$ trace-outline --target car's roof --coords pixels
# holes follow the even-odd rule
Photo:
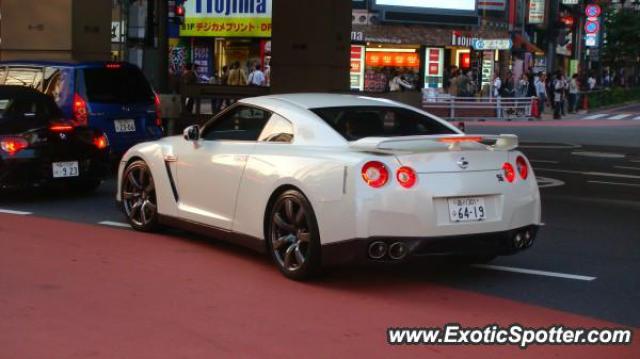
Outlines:
[[[258,105],[265,100],[280,100],[304,109],[322,108],[329,107],[358,106],[398,106],[398,104],[389,100],[377,98],[356,95],[323,93],[296,93],[294,94],[277,94],[251,98],[251,103]]]

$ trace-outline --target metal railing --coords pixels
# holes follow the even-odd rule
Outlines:
[[[519,98],[505,97],[457,97],[446,95],[441,95],[437,96],[424,96],[422,100],[422,108],[426,111],[448,120],[513,120],[518,119],[531,120],[535,119],[537,115],[534,110],[534,103],[539,100],[535,97],[523,97]]]

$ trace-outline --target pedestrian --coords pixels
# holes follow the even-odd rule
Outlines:
[[[528,97],[529,87],[529,83],[527,74],[523,74],[517,84],[515,92],[515,97],[520,98]]]
[[[457,77],[456,85],[458,89],[457,92],[457,96],[460,97],[471,97],[472,95],[469,88],[471,83],[469,76],[464,73],[463,71],[459,71],[459,73]]]
[[[563,72],[562,77],[562,82],[563,90],[562,88],[561,107],[561,112],[562,116],[566,116],[567,111],[566,108],[569,89],[569,82],[566,76]]]
[[[535,93],[538,98],[539,108],[540,115],[544,112],[546,99],[547,99],[547,95],[545,81],[545,75],[540,72],[537,77],[534,78]]]
[[[265,84],[265,75],[261,70],[261,66],[258,64],[256,64],[254,69],[249,76],[248,80],[248,84],[251,86],[264,86]]]
[[[561,106],[562,108],[562,100],[564,89],[564,83],[562,78],[562,74],[558,71],[552,85],[554,94],[553,98],[554,104],[554,114],[553,119],[560,119],[562,111]]]
[[[579,89],[578,74],[574,74],[571,79],[569,85],[569,113],[575,113],[577,110],[577,105],[579,93]]]
[[[459,96],[458,95],[458,87],[457,83],[458,79],[458,72],[459,72],[457,68],[453,68],[455,69],[452,69],[451,75],[449,83],[449,88],[448,93],[453,97]]]
[[[502,91],[502,97],[513,97],[515,93],[513,75],[511,71],[508,71],[507,75],[504,80],[501,87]]]
[[[397,70],[394,74],[393,78],[389,81],[389,91],[392,92],[398,92],[402,90],[402,88],[411,89],[413,89],[413,86],[409,83],[403,80]]]
[[[198,79],[195,69],[194,63],[186,63],[181,77],[181,84],[180,89],[182,96],[183,94],[182,107],[183,113],[191,114],[193,112],[194,104],[194,98],[185,96],[184,95],[188,87],[197,83]]]
[[[493,96],[497,98],[501,97],[502,86],[502,82],[500,77],[499,74],[495,74],[494,77],[492,84],[492,88],[493,88],[492,92]]]
[[[597,83],[595,78],[593,74],[591,73],[588,78],[587,81],[588,89],[589,91],[593,91],[595,88]]]
[[[231,70],[230,68],[227,83],[231,86],[247,86],[247,78],[246,74],[242,68],[241,70],[240,63],[237,61],[232,64]]]

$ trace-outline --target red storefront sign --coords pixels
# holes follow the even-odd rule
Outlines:
[[[390,52],[367,52],[366,57],[366,65],[376,67],[384,66],[395,67],[419,67],[419,63],[420,65],[418,54],[414,53]]]

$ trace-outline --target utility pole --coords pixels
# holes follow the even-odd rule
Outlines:
[[[550,74],[555,72],[556,68],[556,50],[558,34],[557,27],[559,8],[559,0],[549,0],[549,4],[550,8],[549,10],[548,27],[550,29],[549,34],[547,53],[547,67]]]
[[[165,93],[169,92],[168,79],[168,67],[169,69],[168,54],[169,49],[168,42],[168,0],[158,0],[157,9],[157,19],[156,19],[158,35],[158,67],[157,65],[158,92]]]

